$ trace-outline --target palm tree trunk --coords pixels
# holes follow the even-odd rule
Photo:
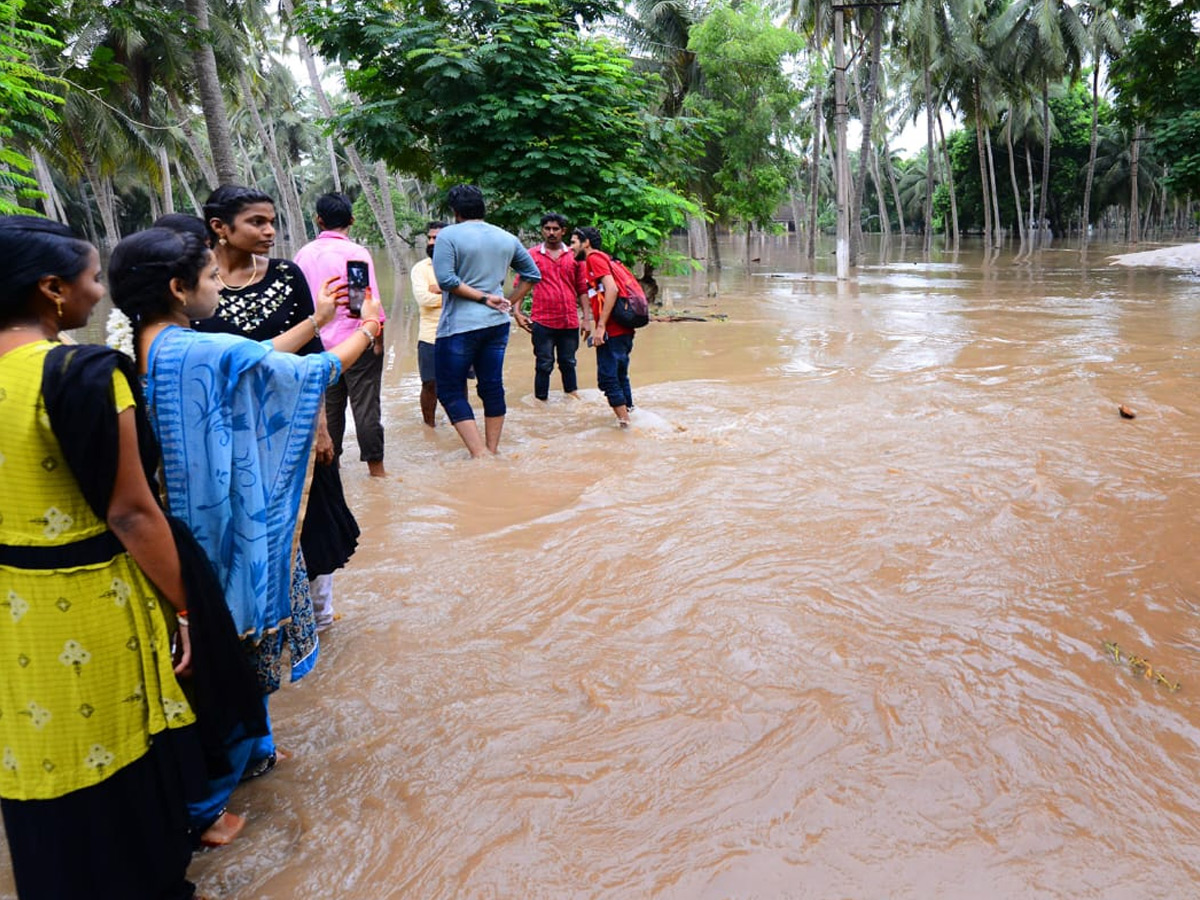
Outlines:
[[[93,189],[106,233],[106,240],[109,248],[113,247],[120,241],[120,233],[116,218],[115,197],[110,177],[100,175],[97,164],[88,162],[88,177]]]
[[[326,138],[326,145],[329,157],[332,178],[335,192],[342,194],[343,190],[334,142],[332,136],[328,135]]]
[[[375,175],[383,205],[384,220],[380,225],[387,229],[388,233],[394,236],[398,234],[391,188],[391,184],[386,165],[382,160],[377,160],[375,164]],[[404,271],[402,264],[398,271]]]
[[[243,177],[243,183],[252,184],[256,183],[256,179],[253,162],[246,148],[241,134],[239,133],[237,137],[238,148],[241,154],[244,172]]]
[[[887,208],[883,181],[881,176],[878,153],[873,147],[869,155],[871,166],[871,177],[876,189],[878,213],[880,221],[880,229],[885,240],[890,237],[891,233],[890,219]]]
[[[995,248],[1000,248],[1003,240],[1002,236],[1003,232],[1000,201],[997,184],[993,147],[990,137],[990,129],[985,128],[984,133],[986,150],[988,162],[988,170],[993,211]]]
[[[984,223],[984,247],[990,249],[992,245],[992,204],[988,188],[987,163],[984,140],[984,128],[979,112],[979,88],[977,83],[974,88],[976,106],[975,125],[977,153],[981,181]]]
[[[1005,133],[1008,155],[1011,185],[1013,193],[1021,250],[1023,251],[1026,244],[1026,235],[1023,211],[1023,203],[1016,172],[1014,147],[1012,141],[1011,115],[1005,126]]]
[[[390,209],[391,205],[390,192],[381,197],[372,183],[366,167],[356,149],[351,144],[344,144],[346,156],[365,196],[381,232],[388,257],[396,271],[404,271],[404,260],[396,230],[386,228],[387,214],[384,204]],[[331,120],[335,117],[332,106],[322,85],[311,48],[304,35],[296,33],[297,49],[305,65],[314,94],[324,117]],[[282,0],[281,7],[290,19],[294,13],[293,0]],[[394,222],[394,212],[391,217]]]
[[[162,185],[163,207],[167,213],[175,213],[172,179],[170,163],[166,147],[159,146],[159,167]]]
[[[191,187],[186,174],[183,169],[182,164],[178,158],[175,159],[176,170],[181,184],[195,212],[196,216],[203,219],[203,209],[196,197]]]
[[[40,190],[45,196],[42,202],[46,216],[56,222],[66,222],[66,215],[64,206],[54,183],[52,174],[43,156],[36,149],[31,152],[31,158],[34,164],[34,174]]]
[[[804,246],[803,242],[806,214],[804,207],[804,202],[803,195],[793,187],[789,192],[789,196],[792,214],[793,227],[798,237],[798,246]]]
[[[816,246],[817,220],[819,205],[819,178],[822,138],[824,122],[823,102],[824,72],[815,81],[813,104],[813,135],[812,166],[810,176],[808,241],[806,255],[810,261],[815,260]],[[815,25],[813,43],[814,53],[818,58],[822,57],[821,15],[819,5],[815,12]]]
[[[303,228],[303,215],[294,199],[294,187],[281,160],[273,131],[267,128],[261,114],[261,110],[248,73],[246,69],[242,69],[237,73],[245,107],[250,113],[256,131],[265,151],[276,182],[277,204],[285,210],[289,226],[288,235],[289,240],[294,246],[299,247],[299,238],[304,236],[295,234],[296,228]]]
[[[237,170],[226,108],[221,90],[221,84],[212,45],[208,40],[210,35],[209,14],[207,0],[185,0],[185,8],[195,21],[195,45],[192,51],[193,63],[217,178],[219,184],[231,184],[237,182]]]
[[[168,101],[176,120],[179,124],[185,140],[210,189],[215,189],[220,183],[216,171],[209,157],[202,149],[191,126],[189,115],[184,109],[177,96],[169,90],[167,94]]]
[[[1139,190],[1140,148],[1142,127],[1139,125],[1135,127],[1131,150],[1131,164],[1130,169],[1131,191],[1129,225],[1129,243],[1136,244],[1140,242],[1140,209]]]
[[[308,229],[310,218],[305,212],[297,185],[297,180],[291,159],[285,156],[281,160],[284,166],[287,184],[295,211],[297,232],[293,239],[293,247],[298,248],[308,241],[310,236]],[[315,233],[311,236],[315,237]]]
[[[934,169],[936,162],[934,139],[934,121],[935,113],[932,96],[932,90],[930,70],[928,64],[924,68],[924,98],[927,115],[927,155],[926,194],[924,200],[925,232],[924,251],[927,255],[932,249]]]
[[[1028,215],[1030,230],[1030,239],[1029,246],[1031,250],[1040,245],[1041,223],[1035,221],[1035,194],[1034,177],[1032,167],[1032,156],[1027,138],[1024,143],[1027,171],[1029,204]]]
[[[1087,232],[1091,219],[1090,206],[1098,144],[1098,97],[1099,61],[1097,59],[1093,74],[1092,97],[1092,109],[1089,156],[1086,173],[1084,196],[1082,206],[1082,240],[1086,246],[1088,236]]]
[[[85,149],[86,145],[79,133],[73,129],[68,132],[79,158],[83,163],[83,172],[100,215],[105,234],[104,243],[111,248],[121,239],[116,221],[114,198],[108,184],[108,177],[101,175],[99,167],[90,157]]]
[[[899,230],[902,237],[906,234],[906,229],[903,206],[900,195],[897,181],[891,159],[889,143],[885,134],[883,141],[883,160],[898,217]]]
[[[955,186],[944,128],[939,116],[938,122],[940,137],[940,145],[942,156],[946,169],[946,180],[951,206],[951,217],[954,248],[957,250],[960,242],[960,230]]]
[[[688,254],[693,259],[704,259],[708,258],[707,233],[704,229],[704,221],[694,216],[688,216]]]
[[[706,227],[709,249],[708,268],[720,268],[721,263],[718,240],[717,227],[715,220],[710,218],[706,223]]]
[[[1043,117],[1043,150],[1041,192],[1039,200],[1038,227],[1038,237],[1037,246],[1041,245],[1046,224],[1046,217],[1048,194],[1051,138],[1050,131],[1049,82],[1047,78],[1043,78],[1042,85]]]

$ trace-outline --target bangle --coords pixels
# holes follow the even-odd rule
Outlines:
[[[363,334],[367,337],[368,341],[367,349],[373,349],[375,344],[376,338],[365,325],[360,325],[357,330],[358,332]]]
[[[314,331],[314,337],[320,337],[320,327],[317,318],[315,314],[310,314],[308,317],[313,327]]]

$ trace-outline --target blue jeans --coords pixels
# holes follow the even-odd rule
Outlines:
[[[503,324],[438,338],[434,346],[436,383],[438,398],[452,424],[475,417],[467,398],[467,372],[474,366],[477,393],[483,404],[485,418],[497,417],[506,415],[502,368],[510,331],[509,323]]]
[[[550,380],[556,356],[565,394],[577,391],[576,354],[579,343],[579,332],[577,328],[550,328],[535,322],[532,325],[532,343],[535,356],[535,373],[534,392],[537,399],[544,400],[548,398]]]
[[[628,376],[629,360],[635,336],[631,333],[617,336],[607,336],[604,343],[596,347],[597,373],[598,386],[605,395],[611,407],[633,407],[631,387]]]

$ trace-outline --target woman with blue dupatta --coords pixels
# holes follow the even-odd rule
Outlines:
[[[109,267],[110,290],[115,304],[133,322],[139,371],[143,377],[150,421],[161,445],[165,491],[170,512],[184,522],[214,563],[242,643],[258,668],[265,699],[278,685],[277,677],[263,677],[262,657],[277,661],[294,613],[290,591],[298,519],[318,412],[325,388],[374,343],[380,329],[378,300],[365,304],[361,328],[330,351],[303,357],[291,355],[333,318],[337,296],[331,278],[318,297],[315,313],[272,340],[260,342],[226,334],[202,334],[191,329],[190,321],[212,316],[220,300],[219,274],[211,251],[193,235],[155,228],[126,238],[115,248]],[[205,845],[228,844],[244,826],[244,820],[224,808],[263,739],[233,734],[228,746],[230,773],[210,779],[208,797],[188,809]],[[292,647],[293,679],[311,667],[316,655],[315,635],[311,651],[298,658]]]

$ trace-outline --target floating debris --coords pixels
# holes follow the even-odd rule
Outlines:
[[[651,315],[651,321],[656,322],[709,322],[714,321],[723,322],[728,319],[728,315],[719,313],[697,313],[686,310],[678,313],[656,313]]]
[[[1119,665],[1127,665],[1134,675],[1157,684],[1163,685],[1169,692],[1174,693],[1180,690],[1181,684],[1177,681],[1171,681],[1163,672],[1155,670],[1150,662],[1141,656],[1125,653],[1116,642],[1104,641],[1103,646],[1106,652],[1112,656],[1114,662]]]
[[[1136,412],[1127,405],[1122,404],[1118,406],[1118,411],[1121,417],[1127,419],[1132,419],[1136,418]]]

